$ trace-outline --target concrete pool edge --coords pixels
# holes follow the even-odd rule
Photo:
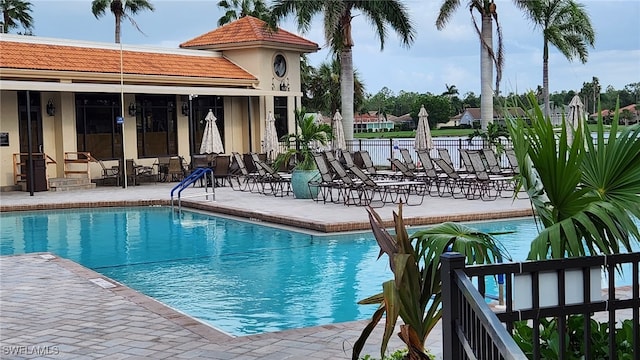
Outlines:
[[[184,200],[182,204],[184,208],[199,210],[244,218],[250,220],[256,220],[303,229],[317,231],[323,233],[330,233],[354,231],[370,230],[370,225],[368,221],[353,221],[333,222],[311,220],[303,215],[299,217],[295,216],[287,216],[272,214],[215,203],[215,204]],[[446,222],[466,222],[515,218],[528,217],[533,215],[533,209],[522,209],[494,210],[487,212],[472,212],[442,215],[424,216],[404,216],[405,225],[412,226],[431,225]],[[26,204],[0,205],[0,213],[5,212],[45,210],[56,210],[80,208],[113,207],[158,206],[171,206],[171,200],[154,200],[109,201],[87,202],[59,203]],[[394,224],[392,220],[385,218],[384,225],[391,228]]]

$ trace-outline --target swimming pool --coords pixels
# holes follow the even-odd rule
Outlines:
[[[142,207],[138,208],[114,208],[8,213],[0,213],[0,255],[48,251],[77,262],[233,335],[244,335],[370,318],[376,306],[358,306],[357,301],[379,292],[382,283],[391,277],[386,259],[377,260],[378,246],[370,233],[315,235],[221,217],[186,211],[179,215],[164,207]],[[507,246],[513,260],[524,260],[529,249],[529,242],[536,230],[532,219],[476,223],[472,225],[483,231],[515,231],[498,239]]]

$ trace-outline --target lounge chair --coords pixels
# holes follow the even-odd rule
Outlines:
[[[503,175],[514,175],[513,169],[509,168],[503,168],[500,164],[498,157],[491,147],[482,149],[482,153],[486,162],[490,174]]]
[[[426,182],[419,180],[375,180],[359,168],[355,167],[349,170],[362,182],[363,188],[363,199],[366,205],[371,205],[376,199],[376,193],[382,206],[388,203],[403,203],[409,206],[422,204],[425,196],[428,191]],[[416,202],[410,201],[416,197],[420,200]]]
[[[485,167],[482,157],[479,152],[470,152],[468,155],[474,168],[476,180],[473,184],[474,188],[473,194],[484,200],[495,200],[498,196],[502,196],[503,191],[513,190],[515,182],[513,176],[495,175],[489,174],[488,170]],[[512,195],[510,194],[504,197],[509,197]]]
[[[288,195],[291,191],[291,174],[278,172],[260,159],[257,153],[251,153],[251,157],[259,175],[259,183],[261,187],[261,193],[266,194],[270,194],[276,196],[283,196]]]
[[[400,151],[402,157],[405,165],[409,170],[413,171],[417,169],[417,167],[413,160],[410,153],[408,149],[404,148],[401,148]]]
[[[237,152],[232,152],[233,161],[236,165],[238,169],[239,173],[234,174],[232,173],[229,177],[229,182],[233,190],[245,191],[248,190],[251,192],[257,191],[258,187],[259,175],[257,171],[249,172],[245,165],[245,162],[243,156]]]
[[[340,202],[340,199],[343,198],[343,193],[345,186],[344,182],[337,178],[334,172],[331,171],[331,167],[324,154],[317,152],[313,154],[316,165],[320,173],[320,178],[315,180],[311,180],[308,184],[311,192],[311,187],[316,187],[319,189],[318,196],[313,200],[318,201],[322,200],[324,204],[328,201],[335,203]],[[338,192],[337,193],[334,199],[334,192]]]
[[[434,158],[433,161],[447,176],[440,184],[441,186],[438,190],[438,195],[442,197],[445,196],[451,196],[455,198],[465,198],[469,199],[473,198],[473,194],[475,179],[474,175],[458,173],[448,162],[441,158]]]
[[[391,178],[397,175],[397,171],[387,170],[379,170],[375,167],[368,151],[364,150],[359,150],[359,156],[363,163],[365,172],[376,179]]]
[[[478,150],[460,149],[459,150],[460,156],[462,160],[464,171],[468,173],[474,173],[474,168],[471,162],[469,155],[470,152],[478,152]]]
[[[230,165],[231,163],[230,156],[226,155],[217,155],[213,161],[213,174],[214,182],[216,187],[225,186],[225,182],[230,182],[229,178],[233,175],[230,172]]]
[[[118,165],[109,168],[105,166],[102,160],[95,159],[96,162],[98,162],[102,170],[101,185],[106,185],[109,183],[113,182],[115,186],[120,186],[120,177],[121,179],[120,169]]]

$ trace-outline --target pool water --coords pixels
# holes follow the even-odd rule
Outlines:
[[[377,260],[379,249],[371,233],[336,234],[316,236],[301,232],[187,211],[178,214],[165,207],[141,207],[7,213],[0,214],[0,254],[5,255],[47,251],[72,260],[233,335],[244,335],[370,318],[377,306],[357,305],[358,301],[381,291],[381,284],[392,277],[386,257]],[[498,237],[514,260],[524,260],[529,250],[529,243],[537,232],[532,219],[472,223],[475,228],[489,232],[514,231]]]

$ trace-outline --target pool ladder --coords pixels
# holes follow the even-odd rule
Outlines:
[[[171,208],[174,209],[174,193],[177,195],[178,211],[181,212],[181,199],[184,198],[206,196],[207,201],[211,195],[212,201],[215,201],[215,186],[212,169],[208,168],[198,167],[171,190]],[[187,196],[182,196],[182,191],[199,180],[202,181],[204,177],[205,184],[205,193],[192,194]],[[211,193],[208,192],[209,188],[211,188]],[[209,185],[209,179],[211,180],[211,185]],[[209,178],[206,178],[208,174]]]

